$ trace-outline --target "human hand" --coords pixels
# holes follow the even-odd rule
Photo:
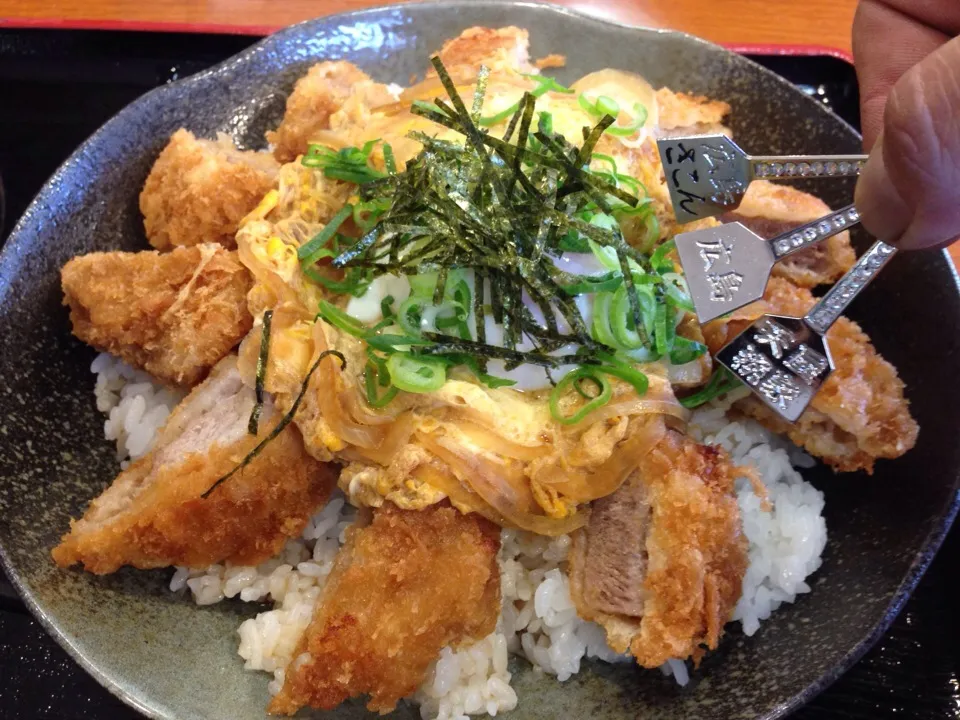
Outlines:
[[[871,155],[857,185],[855,201],[866,229],[876,237],[905,249],[946,247],[960,235],[960,36],[960,3],[955,0],[861,0],[854,22],[853,48],[861,95],[861,113],[864,144]]]

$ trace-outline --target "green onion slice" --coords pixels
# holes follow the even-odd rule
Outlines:
[[[397,320],[400,326],[404,331],[413,335],[419,335],[422,331],[422,324],[425,310],[428,305],[427,299],[422,296],[411,294],[399,307],[397,313]]]
[[[658,246],[651,256],[650,261],[651,266],[658,272],[673,272],[675,269],[672,262],[667,258],[667,254],[675,249],[675,240],[671,239]]]
[[[391,203],[388,198],[380,198],[373,200],[359,203],[354,207],[352,215],[355,223],[363,232],[367,232],[375,226],[382,216],[390,207]]]
[[[574,389],[585,399],[590,400],[595,399],[601,395],[603,390],[603,387],[600,381],[593,375],[577,378],[573,383]],[[588,380],[593,384],[597,391],[589,395],[583,388],[583,383]]]
[[[349,268],[343,281],[339,281],[321,274],[314,267],[303,269],[304,275],[313,282],[326,288],[334,293],[343,294],[349,294],[356,297],[360,297],[366,293],[370,283],[370,272],[364,269],[355,267]]]
[[[627,137],[637,132],[645,123],[648,115],[646,107],[640,103],[636,103],[633,108],[634,120],[626,126],[613,125],[605,131],[610,135],[620,137]]]
[[[446,364],[442,361],[435,358],[429,358],[417,357],[405,352],[398,352],[389,356],[386,363],[391,380],[396,387],[407,392],[418,393],[432,392],[442,387],[446,380]]]
[[[620,111],[619,105],[614,99],[604,95],[600,95],[592,101],[582,92],[578,98],[578,103],[584,111],[594,116],[601,117],[607,115],[616,118]],[[632,135],[643,126],[647,119],[648,113],[646,107],[640,103],[635,103],[633,107],[633,119],[629,124],[622,126],[614,124],[607,128],[605,132],[610,136],[625,137]]]
[[[652,288],[648,285],[635,286],[640,306],[645,331],[643,336],[638,332],[626,288],[622,284],[614,293],[610,309],[610,327],[620,349],[627,350],[635,350],[645,346],[645,337],[649,337],[653,333],[656,305]]]
[[[612,331],[610,324],[611,306],[613,298],[613,294],[609,292],[600,292],[593,297],[593,318],[591,330],[592,337],[598,342],[613,349],[618,349],[618,342]]]
[[[612,388],[608,380],[593,367],[589,366],[582,366],[567,373],[552,390],[549,401],[550,412],[555,421],[565,425],[572,425],[580,422],[590,413],[608,403],[612,396]],[[567,417],[562,414],[559,405],[560,400],[574,383],[587,378],[599,388],[598,394],[580,407],[575,413]]]
[[[359,338],[364,339],[369,334],[370,330],[356,319],[331,303],[325,300],[321,300],[319,306],[319,316],[328,323],[349,334]]]
[[[364,371],[364,382],[367,402],[372,408],[380,409],[386,406],[395,398],[399,390],[396,386],[391,385],[389,373],[386,367],[386,363],[380,364],[369,360]],[[388,388],[382,395],[378,394],[378,386],[384,386],[384,379]]]
[[[736,377],[725,368],[721,366],[716,369],[707,384],[699,392],[678,399],[682,406],[689,409],[693,409],[739,387],[741,383]]]
[[[616,118],[620,111],[620,106],[614,99],[605,95],[601,95],[597,97],[594,105],[599,116],[610,115]]]
[[[561,286],[566,294],[571,296],[575,296],[583,294],[590,294],[607,291],[613,291],[622,285],[623,280],[619,272],[615,272],[611,271],[599,276],[572,276],[580,279],[575,282]]]
[[[647,376],[642,372],[636,369],[620,363],[612,365],[603,365],[596,368],[597,371],[617,377],[627,382],[632,385],[639,396],[643,396],[647,391],[649,387],[649,381]]]
[[[527,78],[533,80],[538,86],[529,92],[534,98],[538,98],[551,91],[568,94],[573,93],[573,90],[557,83],[554,78],[545,75],[523,74]],[[514,115],[524,102],[520,100],[502,111],[493,115],[480,118],[474,122],[483,127],[488,127],[499,124]]]
[[[395,157],[391,144],[384,141],[382,148],[385,166],[387,171],[390,175],[394,175],[397,173],[397,169]]]
[[[373,148],[379,140],[371,140],[364,144],[362,148],[349,147],[336,151],[319,144],[313,144],[308,147],[308,151],[303,157],[301,162],[305,167],[320,168],[327,177],[357,184],[364,184],[385,177],[385,174],[369,166],[369,158]]]
[[[702,343],[680,336],[675,336],[673,347],[670,352],[670,362],[675,365],[681,365],[693,361],[707,352],[707,347]]]
[[[324,247],[333,238],[335,233],[346,219],[352,216],[355,208],[349,203],[344,205],[324,227],[321,231],[298,249],[298,260],[305,261],[318,250]]]
[[[593,152],[592,159],[607,163],[611,166],[611,173],[616,179],[617,175],[617,165],[615,159],[611,156],[606,154]]]
[[[392,352],[405,351],[414,346],[430,346],[430,342],[419,337],[411,335],[401,335],[372,332],[363,338],[367,343],[371,347],[382,352]]]

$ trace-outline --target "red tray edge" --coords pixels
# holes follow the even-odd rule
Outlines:
[[[830,56],[844,61],[852,65],[855,61],[851,52],[842,49],[829,46],[814,44],[759,44],[723,43],[724,47],[740,54],[802,56]]]
[[[171,32],[225,34],[263,36],[279,30],[283,26],[269,25],[245,25],[210,23],[186,23],[158,21],[96,20],[12,17],[0,19],[0,28],[29,29],[114,30],[152,32]],[[852,54],[842,49],[816,44],[759,44],[725,43],[724,46],[733,51],[743,54],[816,56],[831,56],[853,64]]]
[[[267,25],[244,25],[213,23],[186,23],[162,21],[142,21],[83,19],[62,19],[19,17],[0,17],[0,28],[23,29],[101,30],[112,31],[167,32],[204,34],[224,34],[258,36],[268,35],[279,30],[283,26]]]

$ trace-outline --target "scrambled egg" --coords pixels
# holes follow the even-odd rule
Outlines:
[[[568,432],[552,419],[544,394],[485,387],[462,370],[452,370],[444,385],[431,393],[400,393],[383,412],[371,411],[361,398],[362,413],[398,418],[403,414],[412,425],[410,439],[398,447],[387,463],[366,461],[363,452],[340,436],[319,409],[320,400],[308,393],[296,419],[309,451],[319,459],[345,462],[339,486],[355,505],[380,506],[386,498],[403,509],[421,509],[448,496],[429,481],[437,473],[438,458],[417,442],[417,434],[427,434],[457,448],[457,454],[491,463],[540,463],[572,449],[572,455],[600,465],[615,452],[616,441],[602,442],[588,433],[585,438],[590,447],[561,449],[560,434]],[[296,162],[281,167],[279,185],[244,219],[238,238],[241,254],[257,281],[250,295],[251,312],[258,317],[266,307],[289,309],[288,316],[275,315],[266,383],[268,391],[280,394],[280,404],[289,408],[317,351],[312,328],[319,299],[338,299],[303,277],[297,253],[350,198],[356,186],[324,178],[323,174]],[[633,111],[638,103],[648,108],[645,123],[630,141],[604,136],[602,148],[628,171],[637,146],[647,140],[658,119],[653,89],[640,77],[617,71],[604,71],[581,78],[571,93],[549,91],[538,98],[537,112],[550,114],[553,129],[577,144],[582,142],[582,127],[595,125],[597,118],[577,102],[581,92],[594,101],[599,97],[616,97],[621,110],[617,125],[624,127],[635,121]],[[359,127],[340,128],[344,144],[359,146],[374,138],[390,143],[401,166],[421,149],[407,134],[416,129],[460,143],[463,137],[396,106],[389,110],[372,112]],[[367,357],[362,343],[324,324],[325,344],[345,354],[348,366],[338,381],[339,396],[362,398]],[[398,304],[411,292],[406,279],[380,276],[363,297],[350,299],[346,312],[368,325],[380,320],[380,301],[390,294]],[[491,80],[483,114],[495,115],[519,100],[524,90],[536,88],[535,81],[513,78],[506,82]],[[545,484],[530,481],[530,502],[551,518],[566,518],[576,512],[576,505]],[[256,349],[251,341],[243,353],[247,367],[256,362]],[[371,161],[383,166],[378,145]],[[505,121],[490,131],[502,135],[506,127]],[[469,107],[472,89],[463,96]]]

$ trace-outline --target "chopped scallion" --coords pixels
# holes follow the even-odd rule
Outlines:
[[[679,402],[686,408],[693,409],[739,387],[741,383],[736,377],[725,368],[721,366],[716,369],[708,382],[704,387],[694,394],[679,398]]]
[[[673,347],[670,352],[670,360],[672,364],[677,365],[685,364],[694,360],[703,355],[707,352],[707,347],[702,343],[680,336],[675,336]]]
[[[414,393],[422,393],[435,391],[442,387],[446,379],[445,363],[438,359],[419,357],[402,352],[391,354],[387,361],[387,366],[392,383],[401,390]]]
[[[389,175],[394,175],[397,173],[397,169],[395,157],[392,147],[389,143],[384,142],[382,148],[385,167]]]
[[[318,250],[326,245],[334,236],[334,235],[343,222],[353,215],[354,207],[348,203],[336,213],[321,231],[298,249],[298,259],[302,261],[306,260]]]
[[[370,140],[361,148],[349,147],[336,151],[318,144],[310,145],[301,162],[305,167],[320,168],[327,177],[357,184],[362,184],[385,177],[383,173],[368,165],[371,150],[379,140]]]
[[[385,365],[379,365],[369,360],[364,371],[364,382],[367,402],[372,407],[378,409],[385,407],[395,398],[399,390],[396,386],[390,385],[389,375]],[[383,385],[384,375],[388,388],[381,396],[377,386]]]
[[[552,390],[549,401],[550,412],[554,420],[565,425],[572,425],[580,422],[593,411],[608,403],[612,396],[612,389],[609,381],[590,366],[583,366],[568,372]],[[560,401],[574,383],[588,378],[599,388],[598,394],[578,408],[572,415],[566,416],[561,413]]]

